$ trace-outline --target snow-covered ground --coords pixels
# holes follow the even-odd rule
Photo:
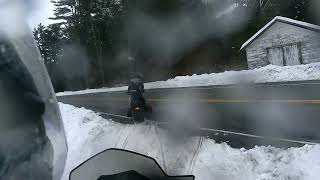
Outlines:
[[[213,140],[202,137],[185,138],[176,140],[169,136],[164,130],[152,125],[123,125],[101,117],[94,112],[83,108],[77,108],[73,106],[59,103],[64,122],[69,149],[67,161],[63,180],[67,180],[69,172],[79,164],[97,153],[109,148],[116,148],[125,149],[138,152],[152,157],[156,159],[164,170],[170,175],[192,174],[196,176],[196,180],[231,180],[235,179],[240,180],[312,180],[319,179],[320,175],[320,145],[306,145],[300,148],[279,149],[272,147],[256,147],[250,150],[242,149],[235,149],[224,143],[218,144]]]
[[[228,84],[245,83],[256,83],[275,82],[292,81],[315,80],[320,80],[320,63],[313,63],[313,64],[279,67],[281,66],[270,65],[257,69],[252,70],[234,71],[227,71],[222,73],[204,74],[200,75],[184,76],[179,76],[169,80],[165,81],[160,81],[148,83],[145,83],[145,89],[164,88],[186,87],[197,86],[224,85]],[[71,95],[78,94],[84,94],[102,92],[118,91],[127,89],[127,87],[116,87],[118,88],[113,88],[91,89],[73,92],[67,92],[57,93],[57,96]]]

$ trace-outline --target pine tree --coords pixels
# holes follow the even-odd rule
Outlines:
[[[297,20],[304,21],[306,20],[306,16],[308,12],[309,8],[309,1],[307,0],[292,0],[291,3],[290,9],[291,11],[291,17]]]
[[[48,54],[48,49],[45,48],[47,42],[46,41],[44,38],[44,35],[46,27],[44,25],[40,24],[39,23],[38,27],[33,30],[33,34],[39,48],[41,54],[45,62],[47,61],[49,54],[48,56],[49,52]]]
[[[105,64],[109,64],[110,62],[106,63],[106,57],[108,57],[115,54],[115,48],[117,39],[119,36],[121,25],[120,20],[121,22],[122,5],[121,1],[117,0],[56,0],[52,2],[56,5],[55,13],[55,17],[51,18],[62,22],[60,23],[63,27],[63,31],[69,42],[78,44],[85,48],[90,58],[91,76],[97,84],[104,85],[106,82],[106,76],[105,72],[107,71]]]

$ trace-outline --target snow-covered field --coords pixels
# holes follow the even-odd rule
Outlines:
[[[272,147],[256,147],[250,150],[242,149],[235,149],[224,143],[219,145],[213,140],[202,137],[198,137],[179,139],[178,141],[167,135],[166,131],[151,125],[122,125],[103,118],[92,111],[82,108],[77,108],[73,106],[60,103],[60,107],[64,121],[69,149],[66,167],[63,180],[67,180],[69,172],[79,164],[97,153],[109,148],[116,148],[125,149],[138,152],[152,157],[156,159],[164,170],[170,175],[192,174],[195,175],[197,180],[231,180],[235,179],[240,180],[312,180],[319,179],[320,175],[320,145],[306,145],[300,148],[279,149]],[[313,68],[319,68],[320,65],[313,65]]]
[[[145,89],[164,88],[186,87],[195,86],[200,86],[221,85],[241,83],[256,83],[275,82],[292,81],[315,80],[320,80],[320,63],[313,63],[313,64],[279,67],[281,66],[270,65],[257,69],[252,70],[234,71],[227,71],[222,73],[204,74],[200,75],[184,76],[179,76],[169,80],[165,81],[160,81],[148,83],[145,83]],[[67,92],[57,93],[57,96],[71,95],[76,94],[84,94],[102,92],[118,91],[127,89],[127,87],[116,87],[118,88],[113,88],[91,89],[73,92]]]

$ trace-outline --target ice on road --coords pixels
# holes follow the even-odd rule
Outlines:
[[[189,87],[200,86],[225,85],[229,84],[246,83],[257,83],[276,82],[293,81],[316,80],[320,80],[320,63],[313,63],[311,64],[291,66],[286,66],[282,67],[280,66],[270,65],[257,69],[252,70],[232,71],[228,71],[221,73],[204,74],[200,75],[184,76],[179,76],[169,80],[165,81],[159,81],[155,82],[145,83],[145,89],[164,88]],[[57,96],[94,93],[126,90],[127,88],[125,85],[124,87],[93,89],[71,92],[67,92],[57,93]]]
[[[235,179],[240,180],[314,180],[320,177],[320,145],[306,145],[300,148],[281,149],[272,147],[256,147],[250,150],[242,149],[235,149],[224,143],[218,144],[213,140],[200,137],[174,139],[167,134],[165,130],[152,125],[123,125],[101,117],[93,111],[60,103],[59,104],[64,122],[69,150],[63,180],[67,180],[70,172],[75,167],[92,156],[108,148],[117,148],[129,150],[144,154],[156,159],[164,170],[170,175],[179,175],[192,174],[196,176],[196,180],[231,180]]]

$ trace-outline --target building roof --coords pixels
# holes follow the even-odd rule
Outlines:
[[[250,44],[258,37],[263,33],[276,22],[281,22],[297,26],[308,29],[318,31],[320,31],[320,26],[319,26],[312,24],[300,21],[294,20],[289,18],[278,16],[275,17],[275,18],[268,23],[261,29],[248,40],[243,44],[240,50],[244,49],[245,48]]]

